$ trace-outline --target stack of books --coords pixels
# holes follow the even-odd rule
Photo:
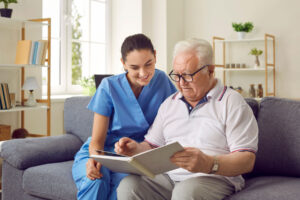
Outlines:
[[[45,63],[46,56],[48,45],[48,41],[46,40],[30,41],[32,40],[19,40],[17,46],[17,50],[16,55],[15,64],[29,64],[44,65]]]
[[[11,102],[9,93],[8,84],[6,83],[0,83],[0,110],[4,110],[12,108],[11,107]]]

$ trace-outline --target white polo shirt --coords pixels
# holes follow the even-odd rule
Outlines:
[[[206,97],[199,102],[193,109],[185,102],[181,93],[177,92],[166,99],[160,107],[154,122],[145,136],[146,141],[156,146],[161,146],[172,142],[177,141],[184,147],[194,147],[199,149],[206,154],[211,155],[215,155],[228,154],[237,151],[250,151],[255,153],[257,151],[258,135],[258,128],[256,120],[251,109],[240,94],[233,90],[223,86],[219,79],[216,86],[207,93]],[[236,191],[240,190],[245,185],[242,176],[230,177],[200,173],[192,173],[184,169],[180,168],[167,173],[175,181],[181,181],[191,177],[202,176],[215,176],[230,181],[235,187]]]

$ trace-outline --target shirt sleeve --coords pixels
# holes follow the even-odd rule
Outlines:
[[[147,134],[143,137],[145,137],[145,141],[149,143],[154,146],[160,146],[165,145],[165,139],[163,135],[163,131],[164,127],[163,128],[164,120],[163,114],[164,112],[164,102],[160,107],[153,123],[150,128],[149,127]]]
[[[96,91],[95,95],[92,98],[90,102],[87,107],[90,110],[97,113],[108,117],[111,116],[113,109],[113,105],[111,97],[109,90],[109,82],[107,78],[104,78]]]
[[[228,112],[228,116],[226,126],[226,132],[227,142],[229,146],[230,151],[232,152],[241,151],[247,151],[254,152],[254,154],[257,150],[258,138],[258,128],[256,120],[252,111],[250,107],[245,103],[241,104],[243,105],[233,106],[232,110]]]

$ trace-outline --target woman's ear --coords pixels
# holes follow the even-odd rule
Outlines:
[[[124,58],[120,58],[120,60],[124,67],[125,63],[124,60],[122,59]]]
[[[154,50],[154,54],[153,52],[154,55],[155,61],[156,64],[156,50]]]
[[[123,66],[125,72],[126,71],[127,73],[128,70],[125,64],[125,62],[122,57],[120,60]]]

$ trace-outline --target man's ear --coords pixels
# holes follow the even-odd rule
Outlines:
[[[209,74],[212,75],[214,74],[215,69],[215,65],[209,65],[208,68]]]

